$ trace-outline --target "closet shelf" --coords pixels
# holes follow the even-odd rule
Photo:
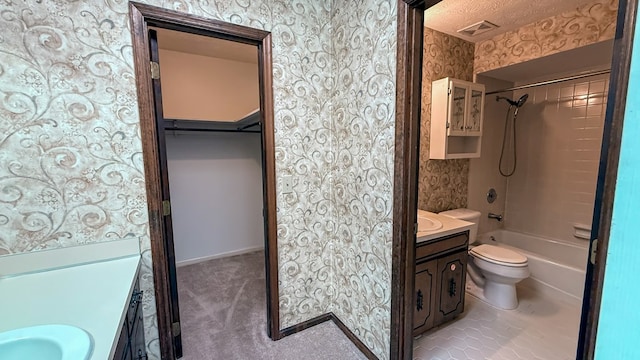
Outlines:
[[[255,133],[260,133],[262,128],[259,109],[256,110],[237,121],[222,121],[200,120],[178,119],[164,119],[164,130],[185,131],[238,132]]]

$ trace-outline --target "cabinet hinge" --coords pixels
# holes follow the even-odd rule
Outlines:
[[[163,216],[167,216],[171,214],[171,204],[169,200],[163,200],[162,205]]]
[[[180,322],[174,322],[173,324],[172,322],[172,327],[173,337],[176,337],[180,335],[181,333],[181,329]]]
[[[150,66],[151,78],[154,79],[160,79],[160,70],[159,63],[152,61],[150,62]]]
[[[597,249],[598,239],[593,239],[592,241],[590,257],[590,261],[592,265],[595,265],[596,263],[596,259]]]

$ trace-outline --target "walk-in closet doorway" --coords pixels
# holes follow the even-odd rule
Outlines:
[[[209,21],[205,23],[183,14],[132,3],[131,10],[136,68],[150,225],[159,336],[162,358],[180,358],[184,352],[199,357],[215,349],[216,341],[224,341],[225,334],[244,331],[243,326],[250,326],[261,337],[280,338],[278,305],[273,108],[271,81],[271,33],[222,22]]]

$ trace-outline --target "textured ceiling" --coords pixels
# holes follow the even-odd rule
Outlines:
[[[158,33],[158,46],[162,49],[204,56],[257,64],[258,55],[256,46],[204,36],[181,32],[158,28],[154,28]]]
[[[445,33],[473,42],[477,42],[488,39],[500,34],[548,17],[572,10],[583,5],[593,2],[593,0],[444,0],[425,11],[425,26],[438,31]],[[473,37],[461,35],[456,31],[483,20],[486,20],[501,27]]]

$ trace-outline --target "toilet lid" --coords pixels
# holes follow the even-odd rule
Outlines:
[[[528,260],[527,257],[515,251],[505,248],[492,245],[483,244],[470,249],[470,253],[474,256],[493,263],[515,266],[522,266],[526,265]]]

